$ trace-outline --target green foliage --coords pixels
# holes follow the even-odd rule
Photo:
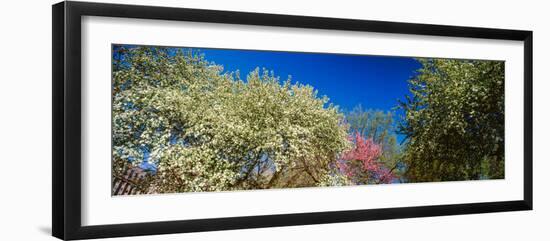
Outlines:
[[[407,178],[411,181],[427,181],[472,180],[483,178],[504,178],[504,62],[496,61],[463,60],[445,59],[419,59],[423,66],[415,77],[409,81],[411,94],[400,106],[405,112],[405,116],[400,125],[400,131],[407,136],[407,144],[404,159],[408,167]]]
[[[288,80],[282,84],[273,73],[256,71],[249,74],[246,81],[239,79],[238,74],[224,74],[221,66],[211,64],[195,53],[161,48],[138,47],[129,49],[119,48],[113,66],[113,161],[132,161],[135,166],[146,160],[158,163],[157,179],[152,184],[156,192],[216,191],[249,188],[266,188],[316,185],[328,170],[328,164],[341,152],[350,146],[347,137],[347,126],[342,124],[343,117],[336,107],[329,104],[327,98],[319,98],[316,91],[310,86],[292,83]]]

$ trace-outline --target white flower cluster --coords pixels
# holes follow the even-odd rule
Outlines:
[[[113,71],[113,137],[115,160],[130,160],[135,166],[146,159],[158,164],[158,179],[154,184],[157,192],[217,191],[250,187],[263,188],[317,184],[327,172],[328,163],[334,160],[337,154],[349,147],[346,126],[341,124],[343,117],[336,107],[328,104],[328,98],[319,98],[312,87],[293,83],[289,80],[282,84],[272,73],[256,71],[250,73],[245,81],[232,74],[223,74],[221,67],[212,65],[199,56],[184,52],[171,53],[162,49],[142,47],[127,50],[124,63]]]

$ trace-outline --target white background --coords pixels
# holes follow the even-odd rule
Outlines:
[[[501,1],[455,1],[446,3],[442,1],[377,1],[370,3],[363,1],[356,2],[343,0],[322,2],[318,1],[214,1],[123,1],[127,3],[135,3],[216,9],[310,15],[366,19],[525,29],[534,30],[534,83],[535,87],[534,148],[534,175],[535,211],[378,221],[291,227],[156,236],[154,240],[258,240],[278,240],[303,238],[322,240],[349,238],[359,239],[456,240],[472,239],[477,240],[548,240],[547,228],[550,217],[550,189],[545,175],[550,166],[546,160],[545,143],[550,132],[548,125],[550,118],[546,104],[550,102],[548,76],[545,70],[549,64],[550,26],[547,15],[548,6],[543,6],[544,1],[523,1],[512,3]],[[0,141],[2,168],[0,183],[2,192],[0,200],[0,240],[54,240],[49,235],[51,228],[51,44],[51,1],[11,1],[0,9],[2,35],[0,39],[2,48],[0,59],[0,106],[2,110],[0,118]],[[151,237],[132,237],[124,240],[150,240]]]

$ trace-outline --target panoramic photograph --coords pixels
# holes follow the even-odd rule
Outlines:
[[[112,196],[199,192],[236,191],[309,187],[328,187],[366,185],[394,185],[408,183],[504,179],[504,85],[504,61],[323,53],[152,46],[124,44],[112,44],[112,162],[111,192]]]

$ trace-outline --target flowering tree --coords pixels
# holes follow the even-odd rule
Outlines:
[[[358,105],[345,114],[345,119],[349,126],[349,133],[358,133],[366,139],[372,139],[372,141],[380,146],[382,154],[380,155],[379,160],[386,166],[391,167],[402,166],[402,147],[398,144],[396,132],[395,117],[395,113],[391,111],[385,111],[369,109],[364,109],[362,105]],[[402,168],[395,168],[393,172],[396,174],[400,174]]]
[[[350,138],[355,146],[350,150],[344,152],[340,158],[335,164],[335,166],[339,173],[345,178],[339,177],[340,180],[348,180],[345,182],[352,184],[368,184],[391,183],[395,178],[394,174],[392,173],[393,169],[389,169],[379,160],[383,153],[380,145],[375,143],[372,138],[366,139],[358,132]]]
[[[336,107],[329,104],[326,97],[320,98],[311,86],[293,83],[289,80],[282,82],[272,73],[257,70],[250,73],[244,81],[236,74],[224,73],[221,66],[214,65],[195,53],[166,48],[115,46],[113,58],[113,150],[114,167],[124,167],[116,163],[128,163],[145,167],[154,167],[156,173],[151,185],[160,193],[172,192],[207,191],[259,188],[313,186],[327,173],[329,164],[350,145],[347,135],[346,125],[342,125],[343,116]]]
[[[210,64],[192,52],[176,51],[164,48],[120,46],[113,46],[113,89],[112,93],[113,103],[113,174],[120,172],[127,166],[138,166],[155,172],[154,179],[151,184],[156,192],[166,192],[223,190],[232,185],[239,174],[238,164],[217,157],[216,151],[202,145],[206,138],[200,134],[195,135],[188,131],[200,126],[201,108],[205,108],[211,104],[212,94],[215,90],[226,87],[231,80],[230,76],[220,74],[221,67]]]

